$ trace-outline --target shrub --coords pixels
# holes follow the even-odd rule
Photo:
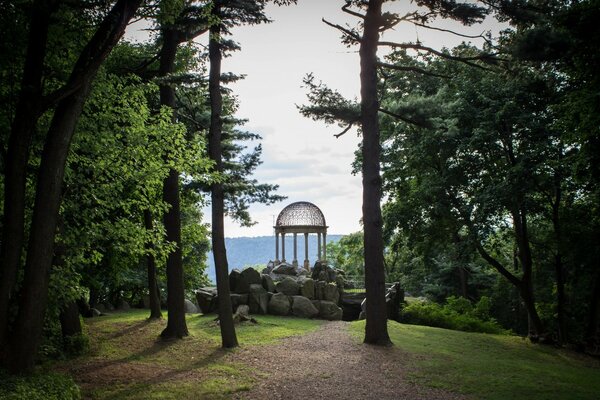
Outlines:
[[[403,323],[429,326],[462,331],[498,334],[508,334],[509,332],[501,327],[495,320],[489,318],[485,319],[480,318],[479,315],[484,315],[486,310],[486,304],[488,307],[487,311],[489,316],[489,298],[480,305],[478,303],[474,308],[467,299],[463,299],[451,297],[446,305],[441,305],[431,302],[418,302],[410,303],[401,310],[400,319]]]
[[[6,400],[80,400],[81,396],[79,388],[69,376],[55,373],[38,373],[28,376],[13,376],[0,371],[0,398]]]

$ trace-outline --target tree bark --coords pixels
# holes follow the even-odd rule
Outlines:
[[[223,348],[228,348],[238,347],[238,343],[234,326],[228,276],[228,266],[224,236],[224,192],[223,183],[216,182],[211,185],[212,233],[212,244],[217,284],[220,328]],[[210,64],[209,79],[209,93],[211,109],[211,116],[209,134],[209,157],[215,163],[214,167],[217,174],[222,174],[223,170],[222,153],[222,115],[223,103],[221,91],[221,65],[222,57],[220,41],[221,27],[218,23],[210,28],[209,53]],[[220,2],[215,2],[213,9],[213,15],[220,16]]]
[[[523,274],[521,279],[520,290],[521,296],[528,312],[529,320],[529,337],[533,340],[546,339],[543,325],[535,306],[535,300],[533,284],[533,263],[527,225],[527,214],[525,210],[521,208],[512,211],[513,222],[518,249],[518,256],[521,266]]]
[[[382,188],[382,182],[380,174],[380,157],[381,149],[378,119],[377,68],[377,48],[381,18],[382,0],[370,0],[364,22],[364,30],[359,52],[361,69],[360,73],[361,87],[361,121],[363,140],[362,145],[363,207],[365,276],[366,296],[366,314],[365,343],[380,345],[392,345],[387,330],[387,315],[385,299],[385,289],[384,250],[382,230],[383,224],[380,205]]]
[[[566,302],[565,283],[565,278],[564,267],[562,259],[562,233],[560,219],[560,207],[562,199],[561,175],[558,170],[554,176],[554,192],[555,190],[554,200],[552,203],[552,218],[555,240],[555,251],[554,258],[555,276],[557,288],[557,304],[556,309],[557,313],[558,339],[560,343],[564,343],[568,342],[568,333],[565,315]],[[562,150],[559,154],[559,160],[562,160]]]
[[[161,319],[162,317],[156,272],[156,265],[154,256],[150,251],[154,247],[151,243],[147,243],[146,247],[149,251],[146,257],[149,299],[150,313],[149,319]],[[144,210],[144,219],[145,229],[151,232],[153,229],[153,222],[152,213],[148,210]]]
[[[76,301],[72,301],[67,304],[61,309],[60,316],[61,331],[63,339],[67,337],[77,335],[82,333],[82,329],[80,320],[79,315],[79,308]]]
[[[168,314],[167,327],[160,333],[163,339],[181,338],[189,335],[185,319],[185,308],[184,303],[185,299],[184,286],[181,235],[180,202],[179,195],[179,172],[172,167],[163,183],[163,199],[170,207],[163,217],[167,241],[175,244],[175,249],[168,255],[166,268],[167,276],[167,304]],[[174,71],[176,54],[179,43],[177,31],[172,27],[164,27],[163,32],[163,42],[160,59],[159,75],[163,77],[167,76]],[[175,121],[175,111],[176,107],[175,90],[169,83],[162,83],[160,87],[160,99],[161,105],[170,107],[173,111],[173,121]]]
[[[54,241],[57,224],[66,159],[74,132],[85,101],[91,89],[91,85],[98,69],[123,34],[128,22],[133,16],[142,0],[119,0],[109,12],[102,22],[94,35],[83,50],[72,71],[69,82],[78,81],[82,83],[71,94],[60,101],[53,116],[44,147],[36,187],[36,193],[27,254],[24,279],[19,304],[19,308],[12,335],[9,370],[17,373],[29,371],[33,368],[41,337],[48,296],[48,286],[54,248]]]
[[[591,295],[586,332],[586,338],[585,336],[586,345],[590,348],[597,348],[600,341],[600,272],[597,272]],[[600,267],[596,270],[600,271]]]
[[[8,312],[20,263],[23,248],[25,215],[26,172],[28,163],[31,143],[40,113],[43,89],[42,82],[50,17],[53,8],[49,1],[39,0],[32,5],[29,36],[19,98],[14,119],[12,124],[6,156],[4,187],[4,205],[0,254],[0,358],[3,351],[8,332],[9,318]]]

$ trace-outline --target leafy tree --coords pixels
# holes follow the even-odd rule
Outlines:
[[[60,203],[62,183],[67,153],[83,105],[90,91],[93,79],[98,69],[124,32],[125,27],[140,5],[141,0],[119,0],[104,17],[87,44],[81,50],[65,86],[52,94],[49,98],[43,97],[42,76],[49,25],[47,2],[36,3],[30,25],[28,54],[23,72],[20,100],[20,112],[15,114],[7,154],[20,155],[8,162],[5,172],[5,187],[3,237],[1,255],[3,280],[8,281],[8,287],[0,295],[0,325],[2,354],[7,350],[6,337],[8,322],[7,305],[13,288],[23,243],[25,174],[32,135],[41,112],[57,104],[46,136],[36,184],[36,194],[28,243],[24,277],[17,315],[12,328],[9,359],[10,369],[16,372],[31,370],[40,340],[48,294],[48,277],[53,255],[54,240]],[[8,239],[12,232],[16,232],[15,239]]]

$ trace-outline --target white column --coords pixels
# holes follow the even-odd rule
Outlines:
[[[275,249],[276,253],[275,262],[276,264],[279,263],[279,233],[276,232],[275,237]]]
[[[321,233],[319,232],[317,233],[318,237],[318,247],[317,260],[321,261]]]
[[[282,232],[281,237],[282,235],[282,260],[280,261],[284,262],[286,261],[285,258],[285,232]]]
[[[294,253],[293,261],[293,265],[296,266],[298,265],[297,256],[297,233],[294,233],[293,236],[293,241],[294,239],[293,246],[293,255]]]
[[[308,259],[308,233],[304,233],[305,241],[305,254],[304,267],[308,270],[310,270],[310,263]]]
[[[323,234],[323,260],[327,260],[327,250],[326,235],[327,237],[326,231]]]

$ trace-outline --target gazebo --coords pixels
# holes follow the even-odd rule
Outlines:
[[[275,249],[275,263],[286,262],[285,247],[285,234],[293,234],[294,240],[292,265],[298,266],[297,253],[297,234],[304,234],[305,246],[305,251],[304,268],[310,269],[310,263],[308,259],[308,235],[315,232],[318,236],[318,249],[317,256],[318,260],[326,260],[326,240],[327,228],[324,216],[320,209],[315,205],[309,202],[302,201],[287,205],[279,214],[274,227],[275,231],[276,244]],[[279,243],[281,235],[281,260],[279,260]]]

